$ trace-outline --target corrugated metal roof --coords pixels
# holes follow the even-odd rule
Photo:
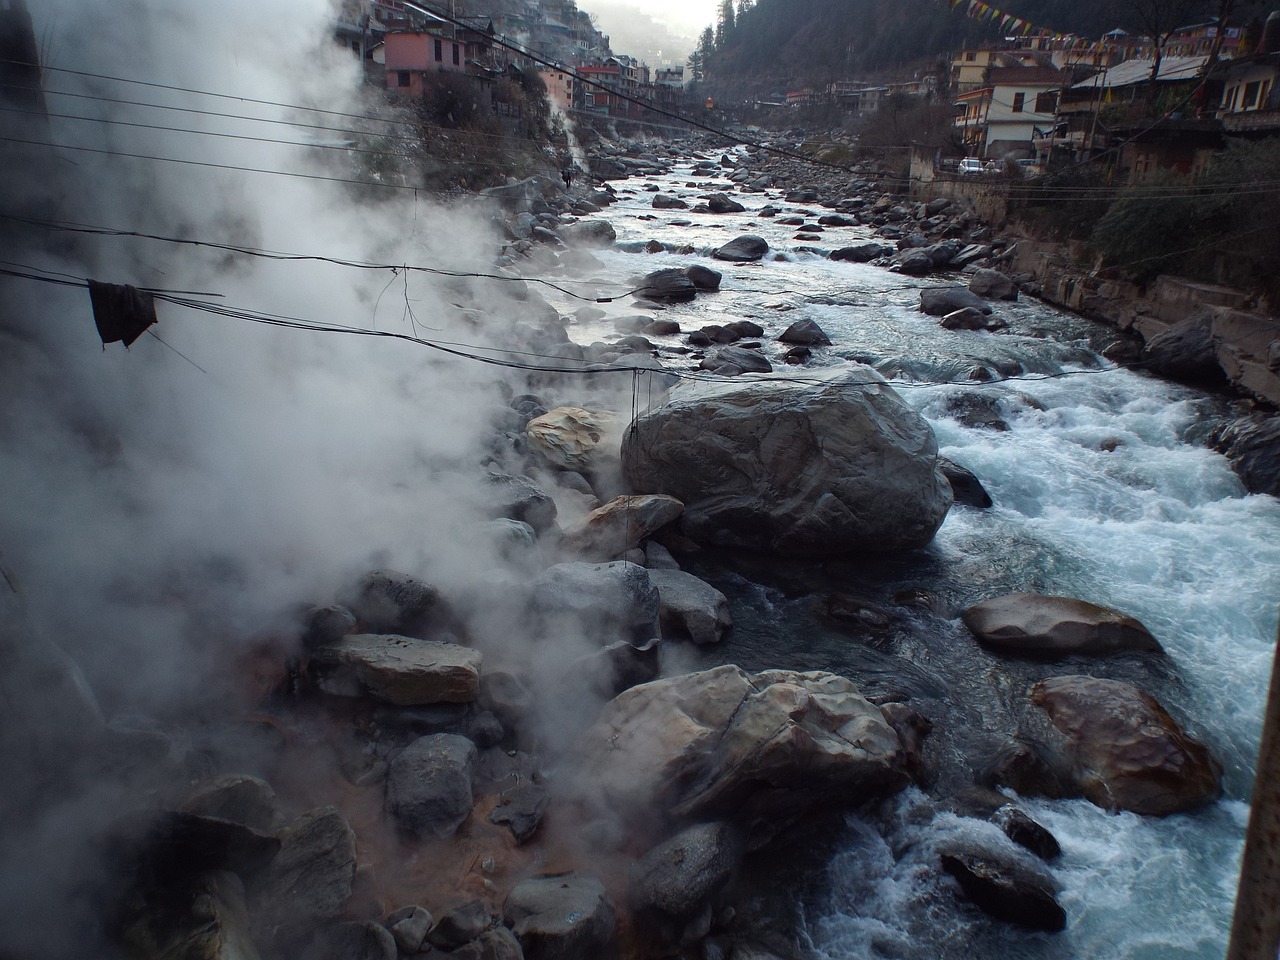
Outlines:
[[[1149,81],[1154,61],[1150,59],[1133,59],[1114,65],[1093,78],[1074,84],[1072,89],[1101,89],[1121,87]],[[1162,59],[1157,81],[1191,80],[1198,74],[1208,60],[1208,55],[1195,56],[1170,56]]]

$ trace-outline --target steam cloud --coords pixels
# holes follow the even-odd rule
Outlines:
[[[86,290],[0,276],[0,592],[0,637],[6,664],[0,684],[0,750],[8,773],[0,798],[0,917],[0,956],[85,956],[93,914],[85,905],[102,853],[95,841],[119,813],[120,787],[97,748],[108,720],[145,735],[145,717],[197,716],[237,695],[228,667],[249,644],[290,627],[297,603],[331,601],[359,572],[391,567],[451,588],[503,562],[465,532],[481,515],[474,490],[490,445],[501,371],[395,341],[278,329],[158,304],[160,323],[129,350],[97,341]],[[337,177],[363,176],[319,149],[127,126],[120,121],[298,141],[309,135],[297,128],[210,115],[248,114],[343,126],[351,121],[105,79],[123,78],[361,114],[359,64],[329,40],[331,12],[322,0],[286,0],[264,21],[261,6],[247,1],[163,4],[151,0],[44,0],[32,13],[45,74],[49,119],[3,113],[4,214],[340,258],[488,271],[498,240],[483,211],[451,207],[426,194],[248,172],[245,167]],[[419,273],[356,270],[323,263],[257,259],[143,239],[53,231],[0,220],[5,268],[148,287],[224,294],[226,304],[294,317],[476,343],[491,337],[454,304],[477,307],[489,319],[515,325],[525,307],[508,285],[473,286],[465,303],[456,285]],[[519,628],[489,612],[483,630],[518,644]],[[192,113],[147,109],[120,100],[190,107]]]

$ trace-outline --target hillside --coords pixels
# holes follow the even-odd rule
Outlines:
[[[707,70],[709,85],[729,93],[735,85],[755,89],[771,80],[793,82],[881,74],[924,63],[973,43],[1000,38],[997,24],[983,24],[963,14],[964,4],[952,12],[943,0],[758,0],[753,4],[737,5],[731,26],[712,24],[717,42]],[[1134,29],[1134,0],[997,0],[998,9],[1054,31],[1096,37],[1120,25]],[[1261,3],[1236,3],[1234,20],[1241,21],[1267,7]],[[1218,4],[1209,0],[1194,10],[1195,4],[1184,5],[1192,18],[1216,12]]]

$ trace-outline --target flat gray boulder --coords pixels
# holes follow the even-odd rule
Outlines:
[[[952,505],[951,489],[939,468],[936,439],[928,424],[869,367],[856,365],[800,378],[780,376],[767,380],[683,384],[675,389],[663,405],[637,419],[621,443],[624,475],[634,492],[671,494],[686,505],[681,531],[698,542],[727,547],[742,547],[781,555],[818,557],[909,550],[929,543]]]
[[[425,640],[391,634],[352,634],[333,644],[313,650],[310,662],[311,674],[322,691],[337,696],[366,697],[401,706],[441,703],[470,703],[478,697],[482,656],[478,650],[443,641]]]
[[[942,317],[964,308],[972,308],[984,314],[990,314],[993,310],[986,301],[963,287],[957,286],[938,286],[921,289],[921,311],[929,315]]]
[[[1008,276],[994,269],[979,269],[970,277],[969,290],[976,295],[989,299],[1004,300],[1017,300],[1018,290],[1016,282]]]
[[[526,436],[531,450],[552,467],[564,470],[591,473],[600,468],[609,458],[616,426],[616,416],[611,412],[562,405],[530,420],[526,426]]]
[[[753,235],[742,235],[716,249],[712,254],[716,259],[739,262],[746,262],[759,261],[769,249],[768,243],[761,237]]]
[[[566,225],[560,228],[560,236],[569,246],[606,247],[612,245],[616,239],[616,232],[612,224],[604,220],[583,220],[575,223]]]
[[[535,579],[532,587],[531,608],[545,636],[568,632],[578,635],[597,637],[603,646],[620,637],[642,643],[656,635],[659,609],[659,594],[645,568],[626,560],[607,563],[568,562],[551,566]]]
[[[722,592],[693,575],[678,569],[649,569],[650,580],[658,590],[660,600],[659,615],[663,638],[687,639],[698,644],[718,643],[733,625],[733,619],[727,599]]]
[[[470,739],[454,734],[432,734],[413,741],[389,762],[384,807],[401,829],[422,839],[451,837],[469,814],[473,804],[472,777],[477,757],[476,747]]]
[[[1015,593],[990,599],[973,605],[963,611],[962,620],[982,645],[999,652],[1019,656],[1051,659],[1077,654],[1103,655],[1128,652],[1161,652],[1161,645],[1140,621],[1118,611],[1073,598],[1022,593]]]
[[[606,896],[603,884],[594,877],[577,871],[568,873],[532,877],[519,882],[511,889],[503,908],[504,920],[519,941],[527,960],[593,960],[610,955],[616,934],[616,914]]]
[[[707,197],[707,205],[711,212],[716,213],[733,213],[746,211],[744,205],[722,193],[717,193]]]
[[[877,242],[865,242],[863,243],[839,248],[830,252],[829,259],[837,261],[846,261],[860,263],[866,263],[885,255],[890,248]]]

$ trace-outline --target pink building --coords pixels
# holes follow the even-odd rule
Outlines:
[[[546,85],[549,102],[565,112],[573,108],[573,77],[567,72],[563,70],[545,67],[540,67],[539,72]]]
[[[419,97],[424,91],[424,74],[438,72],[466,72],[465,45],[462,41],[425,31],[389,32],[385,38],[385,65],[387,89]]]

